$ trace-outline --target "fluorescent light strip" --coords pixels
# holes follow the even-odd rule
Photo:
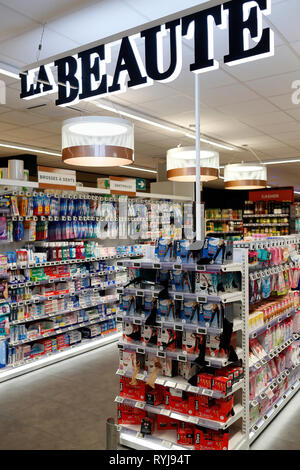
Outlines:
[[[204,143],[205,143],[221,148],[232,151],[235,149],[233,148],[223,144],[217,143],[213,141],[204,138],[200,138],[200,141]],[[194,140],[196,140],[196,136],[192,134],[188,133],[185,133],[185,136],[190,138]]]
[[[0,62],[0,74],[2,74],[15,79],[20,80],[18,70],[12,67],[7,64]]]
[[[131,169],[134,170],[146,172],[157,174],[157,171],[155,170],[146,169],[132,166],[121,166],[121,168]]]
[[[13,149],[27,151],[44,154],[48,155],[57,156],[61,157],[61,153],[34,148],[30,147],[26,147],[13,144],[0,143],[0,147]]]
[[[109,106],[101,103],[95,102],[96,106],[101,108],[133,119],[151,125],[173,132],[178,133],[183,133],[185,136],[195,140],[196,136],[190,133],[169,127],[165,125],[152,120],[141,117],[141,116],[126,112],[120,109]],[[212,141],[204,138],[200,138],[200,141],[217,147],[232,151],[235,149],[232,147]]]
[[[300,196],[300,192],[298,191],[294,191],[295,194],[299,194]]]
[[[269,161],[262,162],[263,164],[268,165],[285,164],[289,164],[296,163],[300,162],[300,159],[295,159],[297,160],[283,160],[275,161],[267,162]]]
[[[161,128],[169,131],[177,133],[181,131],[178,131],[178,130],[159,123],[155,121],[150,120],[137,115],[120,110],[103,104],[95,103],[97,107],[113,112],[117,114],[131,118],[134,120],[137,120],[141,122]]]
[[[4,370],[0,371],[0,384],[1,382],[1,378],[8,378],[16,376],[21,375],[21,371],[25,373],[49,364],[57,362],[87,351],[95,349],[101,346],[107,345],[120,339],[121,333],[115,333],[103,337],[98,340],[93,340],[88,343],[80,345],[74,348],[69,348],[63,351],[55,353],[52,355],[24,365],[16,367],[7,371]]]

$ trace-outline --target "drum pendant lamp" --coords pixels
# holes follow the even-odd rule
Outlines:
[[[247,190],[262,189],[266,187],[267,183],[267,169],[265,165],[258,163],[240,163],[238,164],[229,164],[224,167],[224,177],[225,189],[236,190]]]
[[[196,152],[195,147],[177,147],[167,151],[167,176],[168,180],[178,182],[196,182]],[[200,168],[201,172],[200,179],[203,182],[211,181],[219,178],[219,153],[212,150],[200,150]]]
[[[133,125],[130,121],[120,118],[105,116],[84,116],[65,120],[62,124],[62,159],[64,163],[71,165],[82,167],[107,167],[129,165],[134,161],[134,130]]]

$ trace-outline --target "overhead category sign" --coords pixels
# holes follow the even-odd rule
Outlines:
[[[175,80],[182,71],[183,63],[182,40],[187,39],[193,46],[194,54],[193,61],[189,66],[190,72],[201,73],[220,68],[215,56],[214,38],[217,28],[228,30],[227,43],[228,54],[224,56],[224,64],[232,66],[274,55],[274,34],[270,28],[263,28],[263,17],[271,14],[271,0],[232,0],[169,22],[163,25],[149,28],[133,36],[127,36],[116,42],[98,45],[74,55],[58,59],[51,63],[21,73],[21,98],[30,99],[57,92],[56,106],[64,106],[73,104],[81,100],[90,100],[116,93],[125,92],[127,88],[135,89],[152,85],[155,82],[165,83]],[[117,47],[117,58],[113,64],[112,57]],[[167,56],[168,60],[163,59]]]

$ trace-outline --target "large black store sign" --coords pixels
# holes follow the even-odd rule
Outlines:
[[[182,38],[189,40],[193,46],[194,54],[193,61],[189,67],[192,72],[201,73],[217,69],[219,64],[214,57],[214,36],[216,28],[227,29],[227,44],[228,54],[224,56],[224,62],[228,67],[274,55],[274,36],[271,28],[263,28],[263,16],[271,13],[271,0],[233,0],[161,25],[147,29],[134,36],[125,37],[117,43],[101,44],[72,56],[61,58],[52,63],[21,73],[21,98],[30,99],[51,93],[59,93],[55,105],[64,106],[86,99],[93,99],[115,93],[125,92],[127,88],[138,88],[152,85],[154,81],[166,83],[176,79],[182,70]],[[116,62],[112,65],[111,52],[113,47],[119,47]],[[168,56],[167,66],[163,63],[164,54]],[[107,68],[113,65],[113,73],[107,73]],[[143,46],[142,52],[137,46],[137,41]]]

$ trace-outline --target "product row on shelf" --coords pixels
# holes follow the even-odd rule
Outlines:
[[[140,257],[142,253],[142,245],[121,245],[114,247],[105,247],[95,242],[79,242],[75,246],[71,241],[64,244],[31,244],[13,251],[6,251],[1,256],[0,283],[0,366],[3,372],[12,367],[17,367],[82,344],[100,337],[105,337],[116,333],[116,318],[119,296],[116,292],[116,287],[128,283],[127,269],[113,265],[115,259]]]
[[[116,239],[120,234],[124,239],[126,234],[134,239],[155,239],[161,237],[171,237],[175,239],[182,239],[183,231],[192,233],[193,225],[193,208],[192,203],[184,203],[164,201],[143,201],[139,199],[129,199],[125,196],[111,197],[79,195],[75,193],[61,194],[40,192],[26,193],[22,191],[18,195],[2,194],[0,198],[0,240],[9,242],[18,241],[46,241],[81,240],[85,238],[94,238],[101,239],[112,238]]]

